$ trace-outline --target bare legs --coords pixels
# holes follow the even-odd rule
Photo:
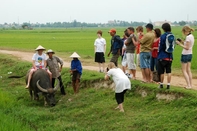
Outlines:
[[[142,71],[142,75],[144,78],[144,82],[151,82],[151,72],[149,68],[142,68],[141,71]]]
[[[125,74],[126,72],[126,67],[124,66],[122,66],[122,70]]]
[[[27,84],[25,88],[28,89],[29,87],[30,81],[32,77],[32,75],[35,71],[35,69],[31,69],[29,73],[28,80]]]
[[[131,72],[129,73],[133,75],[133,79],[136,79],[136,70],[131,69],[130,71]]]
[[[105,63],[98,63],[99,69],[100,72],[104,72],[105,70]],[[103,69],[102,71],[101,69],[101,65]]]
[[[125,94],[127,90],[122,91],[124,92],[119,93],[115,93],[115,97],[118,104],[118,107],[114,108],[116,109],[120,109],[120,112],[124,112],[123,104],[124,100],[124,94]]]
[[[182,63],[182,71],[187,84],[187,87],[185,88],[191,88],[192,86],[192,78],[191,67],[191,63],[189,62],[187,63]]]
[[[121,111],[119,112],[124,112],[123,103],[122,103],[118,104],[118,106],[114,109],[119,109]]]
[[[170,89],[171,75],[171,73],[167,73],[167,81],[168,85],[167,83],[167,89]],[[160,74],[160,84],[159,88],[163,88],[164,76],[164,74]]]
[[[167,83],[170,83],[171,81],[171,73],[168,73],[167,76]],[[164,79],[164,74],[161,74],[160,77],[160,82],[163,83]]]
[[[32,77],[32,74],[38,69],[31,69],[29,73],[28,80],[27,84],[25,88],[28,89],[29,87],[30,81]],[[52,73],[48,70],[46,70],[50,77],[50,80],[52,84]]]
[[[74,94],[77,94],[79,91],[79,80],[75,80],[77,81],[72,81],[73,91],[74,89]]]
[[[143,81],[146,82],[145,75],[145,73],[143,69],[141,68],[140,67],[141,70]]]

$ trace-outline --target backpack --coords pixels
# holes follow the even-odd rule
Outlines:
[[[165,51],[168,53],[173,53],[175,46],[175,38],[173,34],[167,34],[166,39],[166,47]]]
[[[120,48],[120,56],[122,53],[122,48],[124,44],[123,40],[119,37],[121,36],[116,35],[114,38],[114,42],[112,44],[112,53],[115,54],[117,53]]]

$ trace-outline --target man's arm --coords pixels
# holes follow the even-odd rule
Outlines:
[[[96,53],[96,51],[97,47],[95,45],[94,47],[94,53]]]
[[[63,61],[58,57],[55,57],[57,61],[60,65],[59,73],[60,71],[61,73],[63,65]]]
[[[132,41],[135,46],[139,45],[138,44],[137,39],[136,37],[132,37]]]
[[[108,58],[109,57],[112,51],[112,44],[109,52],[108,54]]]
[[[44,62],[44,68],[46,68],[47,64],[45,59]]]
[[[124,43],[127,47],[128,45],[132,40],[132,37],[130,35]]]

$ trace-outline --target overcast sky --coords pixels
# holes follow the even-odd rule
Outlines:
[[[189,19],[190,21],[197,20],[197,0],[0,0],[0,23],[2,24],[6,22],[9,23],[15,22],[18,23],[29,22],[33,23],[40,22],[38,23],[55,22],[65,22],[65,21],[69,22],[75,19],[80,22],[97,23],[106,23],[110,20],[114,20],[135,21],[140,21],[149,22],[149,20],[153,21],[161,21],[165,20],[174,21],[178,21],[185,20]]]

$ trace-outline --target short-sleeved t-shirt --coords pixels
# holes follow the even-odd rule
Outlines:
[[[186,41],[185,39],[184,45],[186,45],[186,42],[189,42],[190,44],[189,50],[183,49],[182,54],[185,55],[192,54],[193,53],[192,50],[194,43],[194,37],[191,33],[190,35],[186,36]]]
[[[131,89],[131,83],[129,79],[128,78],[120,68],[113,68],[111,69],[107,72],[108,77],[109,76],[112,76],[112,78],[116,86],[115,87],[115,91],[116,93],[120,93],[127,89]]]
[[[153,31],[149,31],[151,32],[147,32],[140,41],[140,45],[141,43],[140,48],[140,52],[150,52],[151,51],[153,40],[154,42],[155,35]]]
[[[135,53],[135,49],[136,47],[133,42],[132,39],[133,37],[135,41],[136,40],[136,36],[132,34],[132,35],[129,36],[129,39],[128,37],[126,41],[128,44],[126,46],[126,53]]]
[[[47,59],[47,58],[46,54],[42,53],[42,55],[40,55],[37,53],[35,53],[32,58],[32,60],[36,61],[35,62],[35,66],[39,67],[40,66],[44,67],[44,61],[48,60]]]
[[[152,48],[157,47],[158,48],[160,40],[160,38],[157,39],[157,40],[153,42]],[[152,56],[153,58],[157,58],[158,54],[158,49],[154,49],[152,52]]]
[[[97,38],[94,43],[94,45],[96,48],[96,52],[104,52],[104,47],[106,44],[106,40],[103,38]]]

